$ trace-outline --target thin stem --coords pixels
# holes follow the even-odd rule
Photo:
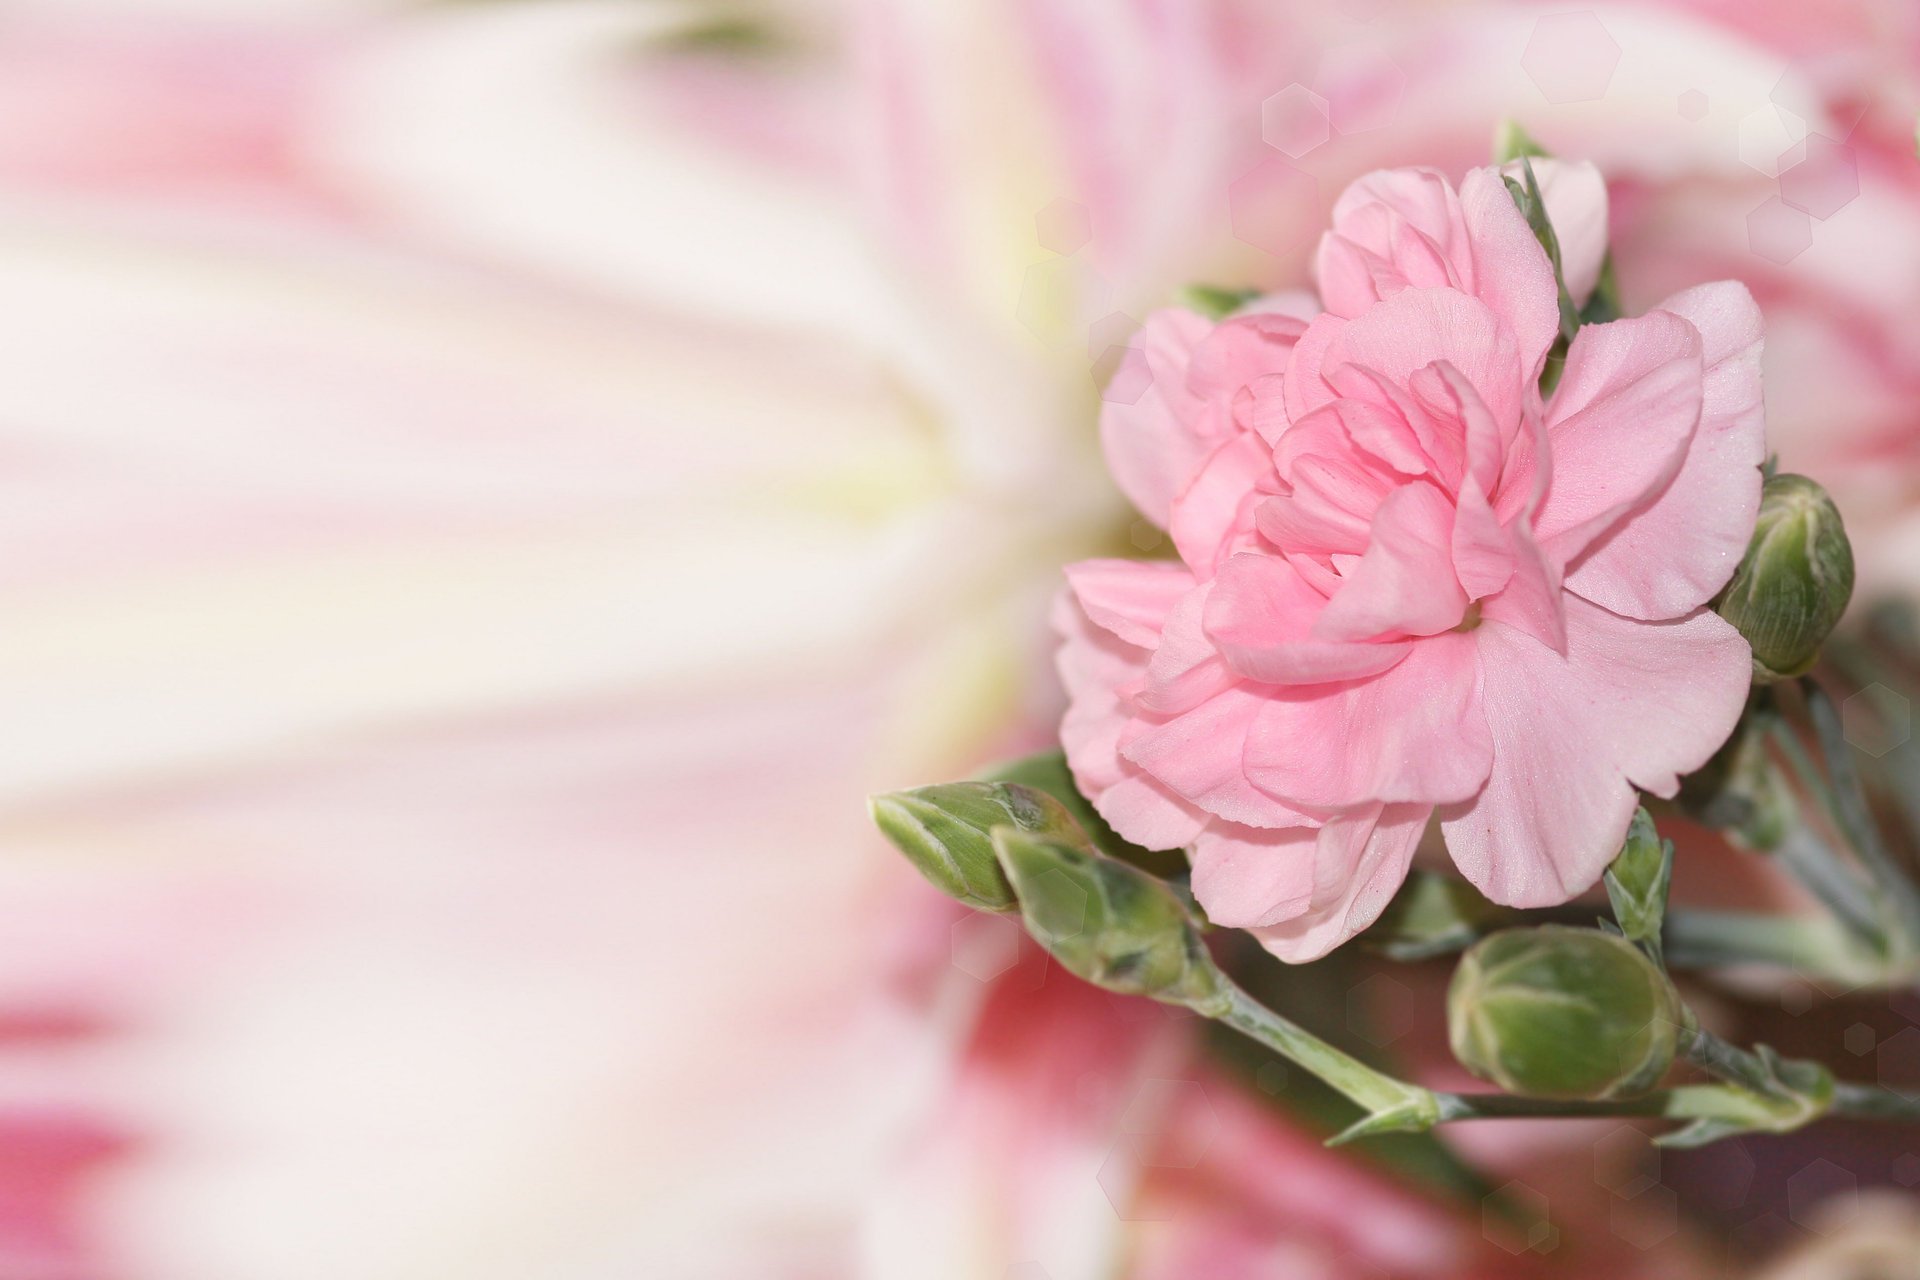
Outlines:
[[[1717,1077],[1761,1093],[1771,1093],[1777,1086],[1763,1060],[1755,1054],[1703,1029],[1695,1028],[1686,1044],[1684,1052],[1687,1061]]]
[[[1323,1041],[1257,1001],[1237,985],[1230,985],[1225,1010],[1212,1015],[1305,1069],[1371,1113],[1390,1111],[1412,1105],[1430,1110],[1431,1091],[1388,1077]]]
[[[1831,1114],[1912,1122],[1920,1121],[1920,1096],[1909,1096],[1886,1088],[1848,1083],[1835,1083]]]
[[[1889,854],[1870,811],[1839,712],[1822,685],[1808,676],[1798,681],[1807,705],[1832,784],[1830,795],[1836,822],[1885,895],[1910,951],[1920,940],[1920,890]]]
[[[1740,1048],[1696,1027],[1685,1033],[1687,1060],[1730,1083],[1683,1086],[1618,1100],[1553,1100],[1492,1093],[1464,1094],[1432,1091],[1378,1072],[1259,1003],[1238,986],[1227,983],[1224,1000],[1195,1008],[1229,1025],[1311,1073],[1367,1111],[1370,1119],[1391,1121],[1376,1128],[1364,1121],[1341,1137],[1409,1129],[1474,1119],[1645,1117],[1724,1124],[1715,1136],[1738,1131],[1785,1131],[1826,1113],[1920,1122],[1920,1100],[1871,1086],[1816,1080],[1821,1089],[1795,1087],[1807,1074],[1824,1078],[1824,1069],[1809,1063],[1788,1063]]]
[[[1732,911],[1670,910],[1664,924],[1665,957],[1669,968],[1680,970],[1707,969],[1759,964],[1791,969],[1812,978],[1829,978],[1855,985],[1891,985],[1904,977],[1891,972],[1876,951],[1861,947],[1847,929],[1825,917],[1796,917]]]
[[[1875,950],[1887,950],[1886,926],[1868,893],[1867,886],[1843,859],[1803,823],[1790,828],[1772,855],[1822,904]],[[1800,785],[1822,805],[1838,827],[1840,823],[1834,789],[1809,756],[1803,743],[1784,718],[1773,716],[1769,725],[1770,733]]]

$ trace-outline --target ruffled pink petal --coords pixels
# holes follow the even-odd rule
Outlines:
[[[1424,479],[1395,489],[1379,504],[1371,524],[1369,540],[1360,560],[1314,624],[1315,637],[1332,641],[1366,641],[1406,635],[1427,636],[1450,630],[1461,623],[1469,599],[1455,576],[1452,563],[1453,504],[1435,484]]]
[[[1488,167],[1469,171],[1460,187],[1460,202],[1473,252],[1473,293],[1500,317],[1518,343],[1521,370],[1529,386],[1538,380],[1546,356],[1559,333],[1558,285],[1550,262],[1496,169]],[[1500,408],[1489,398],[1489,407]]]
[[[1240,762],[1249,727],[1265,702],[1261,694],[1237,685],[1219,693],[1183,713],[1153,726],[1136,726],[1138,733],[1120,747],[1123,758],[1145,771],[1184,800],[1229,821],[1262,828],[1308,825],[1314,820],[1297,807],[1253,787]]]
[[[1483,619],[1503,623],[1535,639],[1560,655],[1568,651],[1561,574],[1558,564],[1544,553],[1521,519],[1506,528],[1513,559],[1513,573],[1507,584],[1497,593],[1482,602]]]
[[[1212,923],[1227,928],[1260,928],[1294,917],[1309,909],[1314,883],[1315,847],[1322,831],[1308,826],[1264,830],[1215,821],[1195,839],[1190,854],[1192,868],[1191,889]]]
[[[1054,626],[1064,640],[1056,659],[1070,701],[1061,725],[1061,742],[1077,787],[1119,834],[1149,848],[1179,848],[1195,838],[1207,820],[1205,813],[1119,755],[1119,743],[1131,717],[1118,691],[1143,677],[1148,654],[1093,624],[1070,594],[1063,591],[1054,608]]]
[[[1479,693],[1480,674],[1473,634],[1448,633],[1416,641],[1401,662],[1380,675],[1338,686],[1270,690],[1245,736],[1244,772],[1259,789],[1300,809],[1327,810],[1378,801],[1432,803],[1462,800],[1475,794],[1487,777],[1494,749]]]
[[[1335,202],[1330,231],[1323,237],[1316,258],[1315,273],[1325,308],[1336,315],[1356,316],[1381,299],[1408,287],[1462,287],[1471,269],[1471,253],[1459,200],[1447,178],[1433,169],[1404,168],[1371,172],[1352,183]]]
[[[1166,308],[1151,313],[1138,336],[1152,378],[1148,389],[1133,403],[1103,402],[1099,430],[1108,467],[1120,489],[1148,519],[1164,529],[1172,501],[1217,442],[1194,429],[1200,401],[1186,388],[1192,351],[1214,328],[1206,317],[1181,308]]]
[[[1534,519],[1535,535],[1548,553],[1567,565],[1673,479],[1683,462],[1700,415],[1702,396],[1701,340],[1691,324],[1670,312],[1652,312],[1645,316],[1582,327],[1571,346],[1562,379],[1547,412],[1546,434],[1551,454],[1550,478]],[[1503,491],[1501,508],[1515,504]]]
[[[1137,709],[1159,715],[1179,714],[1196,706],[1232,685],[1236,679],[1203,629],[1206,602],[1214,584],[1205,581],[1184,596],[1170,609],[1146,668],[1145,680],[1133,697]]]
[[[1349,322],[1329,312],[1316,318],[1295,345],[1285,372],[1284,403],[1287,422],[1298,423],[1311,413],[1336,399],[1336,392],[1322,375],[1323,368],[1329,363],[1329,351],[1344,332]],[[1279,436],[1271,436],[1269,441],[1277,443]]]
[[[1327,372],[1327,380],[1345,398],[1337,405],[1357,445],[1377,457],[1404,476],[1432,475],[1451,487],[1462,466],[1462,435],[1452,424],[1442,423],[1410,392],[1371,369],[1347,363]],[[1384,441],[1356,434],[1346,406],[1355,403],[1369,407],[1376,407],[1390,415],[1386,421],[1397,424],[1392,439]],[[1413,443],[1411,450],[1398,432],[1402,427]]]
[[[1284,372],[1295,343],[1306,330],[1307,322],[1294,316],[1273,312],[1249,312],[1224,320],[1193,348],[1188,376],[1188,388],[1197,396],[1228,398],[1259,376]]]
[[[1154,648],[1174,606],[1196,586],[1193,575],[1177,564],[1097,558],[1068,565],[1064,571],[1070,588],[1089,619],[1131,645],[1146,649]]]
[[[1589,162],[1534,158],[1530,161],[1560,252],[1562,278],[1576,307],[1585,305],[1599,280],[1609,242],[1609,205],[1606,184],[1598,168]],[[1522,180],[1522,166],[1517,160],[1503,167],[1502,175]]]
[[[1500,591],[1512,578],[1516,565],[1510,534],[1502,526],[1478,483],[1469,475],[1458,494],[1451,543],[1452,563],[1460,584],[1470,599],[1477,600]]]
[[[1431,383],[1436,394],[1444,395],[1454,420],[1459,423],[1464,460],[1463,477],[1472,479],[1484,494],[1495,491],[1506,455],[1520,425],[1518,417],[1505,422],[1497,422],[1470,382],[1450,362],[1442,360],[1415,374],[1416,385]]]
[[[1301,963],[1321,957],[1374,923],[1401,886],[1432,811],[1426,805],[1387,805],[1332,820],[1320,830],[1314,848],[1316,891],[1306,911],[1252,931],[1264,948],[1286,962]]]
[[[1759,469],[1766,452],[1761,376],[1762,321],[1760,311],[1743,284],[1723,282],[1692,288],[1662,303],[1659,310],[1681,316],[1697,330],[1703,342],[1704,394],[1699,422],[1676,477],[1589,548],[1567,575],[1567,588],[1616,612],[1643,619],[1674,618],[1706,603],[1724,586],[1746,551],[1758,509],[1762,480]]]
[[[1267,555],[1236,554],[1223,565],[1207,601],[1203,625],[1229,667],[1244,678],[1274,684],[1310,684],[1346,680],[1378,674],[1403,659],[1411,642],[1373,644],[1335,643],[1312,639],[1308,629],[1327,601],[1284,559]]]
[[[1514,337],[1498,314],[1479,300],[1452,289],[1408,289],[1376,305],[1344,326],[1327,348],[1322,363],[1328,370],[1348,362],[1376,372],[1392,382],[1408,386],[1416,372],[1437,361],[1447,361],[1470,383],[1506,437],[1521,420],[1524,401],[1520,355]]]
[[[1558,904],[1592,886],[1618,851],[1637,800],[1635,786],[1669,797],[1677,790],[1679,775],[1700,767],[1726,739],[1743,709],[1750,681],[1750,652],[1733,628],[1705,609],[1672,622],[1648,623],[1625,619],[1569,594],[1564,599],[1569,650],[1564,657],[1498,622],[1477,629],[1485,716],[1493,736],[1493,765],[1483,790],[1471,800],[1441,810],[1447,847],[1464,875],[1496,902],[1525,908]]]
[[[1251,432],[1239,432],[1217,448],[1199,468],[1191,483],[1172,504],[1167,531],[1183,561],[1202,577],[1210,576],[1221,562],[1255,536],[1255,507],[1277,488],[1271,451],[1259,436]]]

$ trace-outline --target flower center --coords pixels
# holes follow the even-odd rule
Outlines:
[[[1474,631],[1482,622],[1482,610],[1480,601],[1476,600],[1469,603],[1460,623],[1455,626],[1452,630],[1463,633]]]

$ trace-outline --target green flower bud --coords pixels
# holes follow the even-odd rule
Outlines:
[[[1224,1007],[1226,984],[1203,944],[1199,930],[1180,898],[1166,883],[1138,869],[1061,837],[1001,826],[992,833],[994,848],[1015,890],[1028,932],[1073,974],[1107,989],[1207,1010]]]
[[[1482,940],[1462,957],[1448,993],[1449,1036],[1454,1056],[1472,1073],[1514,1094],[1555,1099],[1606,1099],[1643,1093],[1658,1083],[1674,1059],[1683,1011],[1666,977],[1634,946],[1621,937],[1591,929],[1545,926],[1504,931]]]
[[[1604,877],[1614,915],[1626,939],[1658,949],[1671,879],[1674,845],[1659,838],[1651,817],[1643,807],[1636,810],[1621,852],[1617,855]]]
[[[1006,912],[1016,907],[1015,895],[996,858],[989,832],[1004,826],[1056,836],[1068,842],[1084,844],[1087,839],[1063,804],[1042,791],[1016,783],[967,781],[871,796],[869,803],[871,816],[880,829],[937,888],[971,907]]]
[[[1755,680],[1764,683],[1800,675],[1813,665],[1823,643],[1843,614],[1853,590],[1854,566],[1850,544],[1838,510],[1821,486],[1803,476],[1779,473],[1766,481],[1755,531],[1746,554],[1730,582],[1714,603],[1718,612],[1738,629],[1752,647]]]

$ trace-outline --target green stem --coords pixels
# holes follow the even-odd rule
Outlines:
[[[1920,1100],[1867,1085],[1832,1084],[1822,1069],[1811,1063],[1785,1062],[1743,1049],[1696,1027],[1686,1033],[1686,1059],[1729,1083],[1680,1086],[1631,1098],[1599,1101],[1538,1099],[1504,1094],[1435,1092],[1381,1073],[1328,1044],[1265,1006],[1229,981],[1222,1000],[1195,1008],[1232,1027],[1321,1079],[1369,1113],[1367,1117],[1335,1141],[1371,1133],[1426,1129],[1438,1124],[1480,1119],[1619,1117],[1647,1117],[1689,1122],[1719,1136],[1739,1132],[1791,1130],[1824,1113],[1920,1122]]]
[[[1832,784],[1829,795],[1835,821],[1883,894],[1908,953],[1920,944],[1920,891],[1888,852],[1870,810],[1837,707],[1821,685],[1809,676],[1798,681],[1810,714]]]
[[[1877,951],[1862,947],[1848,929],[1825,917],[1801,917],[1727,911],[1693,910],[1668,912],[1664,927],[1665,958],[1670,969],[1691,970],[1758,964],[1794,970],[1810,978],[1826,978],[1858,986],[1893,986],[1905,981],[1907,975],[1891,971]]]
[[[1803,823],[1790,829],[1772,854],[1778,862],[1867,945],[1882,953],[1889,949],[1886,925],[1870,896],[1866,885],[1837,852]],[[1838,827],[1838,803],[1829,780],[1817,768],[1797,734],[1783,718],[1775,716],[1769,730],[1796,780],[1828,813]]]
[[[1434,1110],[1430,1091],[1383,1074],[1319,1039],[1289,1020],[1262,1005],[1237,985],[1229,984],[1224,1011],[1203,1010],[1308,1071],[1371,1113],[1395,1112],[1409,1107],[1428,1114]]]

